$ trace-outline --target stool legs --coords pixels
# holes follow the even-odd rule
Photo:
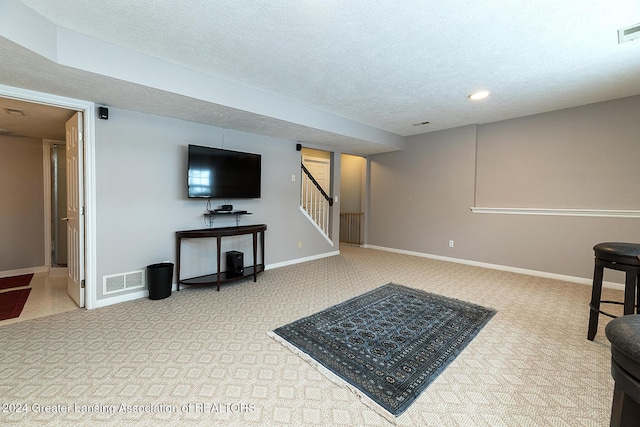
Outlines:
[[[640,403],[636,402],[631,396],[627,395],[621,387],[617,383],[614,387],[613,401],[611,413],[610,424],[611,427],[631,427],[638,426],[638,421],[640,418]]]
[[[627,272],[625,279],[624,305],[624,315],[634,314],[636,310],[635,311],[636,299],[636,275]]]
[[[603,267],[596,264],[594,271],[592,291],[592,295],[590,305],[590,313],[588,331],[588,340],[593,340],[597,332],[601,297],[602,291],[602,283],[604,271]]]
[[[637,313],[640,314],[640,274],[636,274],[638,270],[637,267],[630,271],[627,268],[625,277],[624,302],[601,301],[602,289],[602,284],[605,266],[596,260],[594,271],[591,301],[589,305],[590,309],[588,332],[588,340],[593,340],[597,332],[599,318],[599,314],[602,313],[610,317],[617,317],[610,314],[605,313],[600,310],[601,302],[619,304],[623,304],[623,315],[628,315]]]
[[[636,299],[637,297],[636,306],[636,314],[640,314],[640,274],[638,274],[636,278]]]

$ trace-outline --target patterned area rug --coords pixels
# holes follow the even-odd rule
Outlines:
[[[0,278],[0,290],[12,288],[17,287],[28,286],[33,276],[33,272],[28,274],[8,277]]]
[[[325,368],[329,377],[340,382],[346,382],[352,390],[360,395],[363,401],[383,415],[391,419],[400,415],[413,403],[424,389],[447,367],[492,317],[497,311],[476,305],[395,284],[390,283],[317,313],[276,329],[270,335],[307,360]]]
[[[26,289],[24,289],[2,292],[0,292],[0,320],[4,320],[19,317],[31,291],[31,287]]]

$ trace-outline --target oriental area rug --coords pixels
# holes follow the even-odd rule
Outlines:
[[[390,283],[312,315],[275,329],[268,334],[315,366],[336,383],[345,385],[360,396],[364,403],[389,419],[393,419],[403,413],[441,372],[449,365],[495,314],[495,310],[396,284]]]

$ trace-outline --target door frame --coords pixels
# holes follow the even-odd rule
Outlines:
[[[51,150],[54,145],[63,145],[67,143],[65,141],[50,139],[43,139],[43,160],[44,182],[44,221],[45,239],[44,243],[45,249],[45,266],[52,268],[53,266],[52,251],[52,225],[53,220],[52,201],[53,194],[52,190],[51,171]]]
[[[95,103],[91,102],[13,87],[0,85],[0,96],[35,103],[70,109],[83,112],[84,136],[84,174],[83,178],[85,198],[84,202],[85,222],[85,251],[84,255],[85,275],[85,305],[86,309],[96,308],[97,282],[96,233],[96,191],[95,168]]]

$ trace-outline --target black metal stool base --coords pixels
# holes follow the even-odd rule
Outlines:
[[[611,375],[615,382],[611,411],[610,427],[637,427],[640,423],[640,315],[630,315],[610,321],[605,329],[605,333],[611,344]]]
[[[587,340],[593,340],[597,332],[599,316],[601,314],[614,318],[618,317],[600,309],[600,304],[620,304],[624,306],[623,311],[624,315],[640,313],[640,244],[614,243],[601,243],[594,246],[595,258],[595,263],[591,301],[589,305],[590,309],[588,332]],[[624,302],[601,300],[604,268],[626,272],[625,280],[624,297]]]

